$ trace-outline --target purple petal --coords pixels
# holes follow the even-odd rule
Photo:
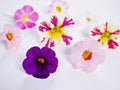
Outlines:
[[[23,14],[23,13],[22,9],[18,9],[15,13],[14,18],[16,20],[21,19],[21,18]]]
[[[27,27],[32,28],[36,25],[35,23],[31,22],[26,22]]]
[[[33,75],[34,77],[43,79],[48,78],[50,74],[46,68],[42,68],[39,73]]]
[[[46,56],[46,59],[50,59],[55,57],[56,54],[55,53],[53,50],[49,49],[49,50]]]
[[[37,21],[39,16],[37,12],[33,12],[32,14],[28,15],[28,18],[33,21]]]
[[[46,57],[47,53],[48,55],[49,49],[48,47],[43,47],[41,50],[41,55],[42,57]]]
[[[23,29],[27,29],[26,28],[25,24],[21,21],[17,21],[19,22],[16,22],[17,26],[22,29],[25,30]]]
[[[27,13],[31,13],[33,10],[32,6],[28,5],[25,5],[23,8],[24,12]]]
[[[28,58],[37,59],[41,56],[40,49],[40,48],[36,46],[34,47],[33,47],[28,50],[26,55]]]
[[[58,66],[58,60],[55,56],[55,58],[49,59],[48,58],[47,63],[52,64]]]
[[[57,69],[58,65],[49,64],[47,65],[47,69],[50,73],[54,73]]]

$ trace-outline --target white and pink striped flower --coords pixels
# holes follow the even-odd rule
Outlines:
[[[107,46],[107,48],[112,49],[114,49],[119,46],[119,45],[117,41],[119,35],[120,37],[120,29],[113,26],[108,22],[107,22],[101,27],[95,27],[91,32],[91,36],[92,34],[93,38],[95,38],[99,41],[102,46]]]
[[[69,30],[68,31],[68,27],[72,26],[73,24],[74,26],[74,22],[73,19],[69,19],[66,17],[65,16],[62,22],[59,21],[57,16],[53,16],[50,21],[50,23],[45,22],[45,21],[41,23],[41,25],[39,27],[39,31],[45,33],[45,37],[44,35],[41,41],[41,43],[45,42],[45,46],[50,47],[54,47],[55,46],[55,42],[61,43],[59,42],[63,41],[66,45],[70,45],[70,42],[73,38],[71,36],[67,35]]]

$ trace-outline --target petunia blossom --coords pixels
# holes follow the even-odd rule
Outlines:
[[[119,46],[118,42],[117,41],[118,37],[120,34],[120,29],[115,27],[108,22],[106,22],[103,26],[99,27],[95,27],[91,32],[91,34],[93,37],[94,38],[97,40],[98,40],[98,43],[99,41],[102,46],[107,46],[107,48],[112,49],[114,49]]]
[[[45,37],[43,34],[43,37],[41,41],[39,42],[41,43],[45,42],[45,46],[50,47],[54,47],[55,46],[55,42],[57,42],[61,43],[62,40],[66,45],[70,45],[70,41],[73,39],[72,36],[67,35],[68,33],[68,31],[72,30],[70,29],[68,30],[67,28],[73,25],[74,25],[74,23],[73,19],[69,19],[66,17],[64,17],[63,21],[60,22],[60,21],[57,16],[53,16],[50,21],[50,24],[49,22],[45,22],[45,21],[41,23],[41,25],[39,27],[39,31],[43,33],[45,33]]]
[[[58,13],[56,14],[66,13],[68,9],[69,6],[68,6],[67,2],[60,0],[52,0],[52,2],[49,6],[48,9],[48,13],[55,13],[53,14]]]
[[[104,51],[105,50],[100,49],[99,47],[99,43],[97,41],[90,38],[86,38],[85,40],[77,42],[72,48],[71,50],[70,59],[69,61],[75,69],[81,70],[88,73],[94,72],[97,68],[98,63],[99,64],[102,64],[105,59],[105,55],[106,55]]]
[[[40,49],[39,47],[35,46],[33,47],[32,47],[28,50],[26,54],[26,58],[23,62],[22,64],[24,69],[26,73],[35,77],[35,78],[39,78],[44,79],[49,77],[50,73],[52,73],[56,72],[58,65],[58,60],[56,56],[56,53],[51,49],[47,47],[44,47]]]
[[[25,5],[22,9],[18,9],[15,13],[14,18],[16,22],[16,24],[19,28],[25,30],[23,29],[29,28],[33,28],[36,24],[34,23],[38,20],[39,16],[38,13],[34,11],[32,6],[28,5]]]
[[[10,24],[6,24],[4,27],[4,30],[2,34],[0,34],[0,39],[7,41],[7,47],[8,49],[12,49],[14,47],[18,47],[19,46],[21,42],[21,38],[20,33],[18,28]]]

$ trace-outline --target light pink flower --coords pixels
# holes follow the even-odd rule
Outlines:
[[[15,13],[14,18],[18,27],[22,29],[31,28],[33,28],[36,24],[34,23],[38,20],[39,16],[37,12],[34,12],[33,8],[31,7],[33,6],[25,5],[22,9],[18,9]]]
[[[91,35],[94,36],[92,37],[99,41],[102,46],[107,46],[107,48],[112,49],[114,49],[120,45],[115,41],[119,38],[117,37],[120,36],[120,29],[115,27],[108,22],[106,22],[103,26],[99,27],[96,27],[91,31]]]
[[[4,30],[2,34],[0,34],[0,39],[7,41],[7,47],[8,49],[12,49],[14,47],[18,47],[20,45],[21,41],[20,33],[18,28],[13,26],[14,25],[8,24],[7,23],[4,27]]]
[[[45,46],[50,47],[54,47],[55,45],[55,41],[61,42],[61,39],[66,45],[70,45],[70,42],[73,38],[72,37],[67,35],[67,31],[70,31],[65,27],[71,27],[69,26],[74,25],[74,23],[72,19],[68,19],[67,17],[64,18],[62,22],[60,22],[56,16],[53,16],[50,21],[50,23],[45,22],[45,21],[41,23],[41,25],[39,27],[39,31],[45,33],[46,36],[43,36],[42,41],[41,39],[41,43],[46,42],[45,45]]]
[[[68,9],[68,5],[65,1],[59,0],[52,0],[52,2],[49,6],[48,9],[48,13],[66,13]]]
[[[82,71],[90,73],[95,71],[97,67],[97,65],[103,63],[103,62],[105,58],[105,52],[101,49],[99,47],[99,43],[96,41],[89,38],[86,39],[82,41],[77,42],[73,47],[71,50],[70,58],[70,62],[75,69],[81,69]]]

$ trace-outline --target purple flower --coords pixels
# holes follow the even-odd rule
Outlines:
[[[32,75],[37,78],[39,78],[44,79],[49,77],[50,73],[54,73],[56,70],[58,66],[58,60],[55,55],[57,54],[51,49],[47,47],[44,47],[40,49],[39,47],[35,46],[31,48],[27,51],[26,57],[28,57],[23,61],[23,65],[22,63],[24,69],[27,74]]]

